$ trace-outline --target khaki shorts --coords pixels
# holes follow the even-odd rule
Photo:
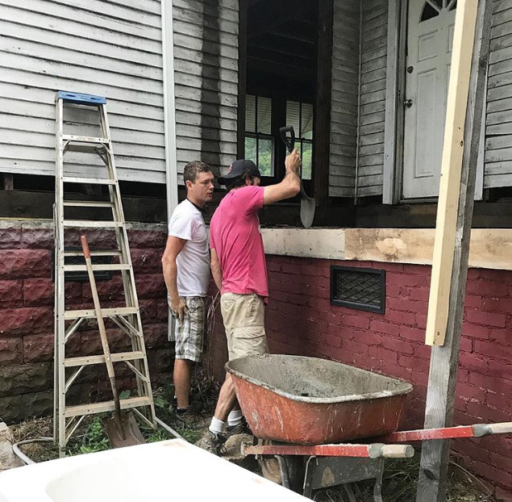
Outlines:
[[[264,303],[262,298],[255,294],[246,294],[224,293],[221,297],[221,310],[226,333],[229,356],[229,360],[235,359],[247,356],[262,354],[267,352],[267,346],[264,322]]]

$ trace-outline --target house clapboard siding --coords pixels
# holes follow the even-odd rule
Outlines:
[[[388,0],[364,0],[362,4],[361,84],[359,127],[357,182],[357,197],[382,194],[384,155],[384,138],[386,91],[387,37],[388,9]]]
[[[53,175],[55,158],[55,92],[61,90],[88,93],[106,97],[117,168],[120,180],[156,182],[165,183],[165,157],[162,58],[161,6],[159,0],[26,0],[22,2],[11,0],[0,0],[0,172]],[[98,159],[83,158],[84,154],[68,153],[66,159],[71,166],[68,172],[82,175],[95,174],[102,161]],[[86,111],[83,115],[65,114],[68,124],[83,120],[85,127],[80,129],[85,134],[98,135],[96,115]]]
[[[329,196],[354,197],[357,148],[357,129],[359,82],[359,39],[360,17],[360,0],[353,0],[349,2],[335,1],[334,6],[332,64],[330,154],[329,187]]]
[[[490,47],[488,83],[485,149],[484,188],[512,186],[512,0],[500,0],[494,2]]]
[[[185,163],[199,158],[219,170],[224,170],[236,159],[237,125],[238,77],[238,0],[173,0],[173,11],[176,123],[178,171],[180,184]]]

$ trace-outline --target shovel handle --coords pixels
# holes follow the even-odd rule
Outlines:
[[[82,234],[81,239],[81,243],[84,256],[86,259],[91,257],[89,256],[91,256],[89,247],[86,236]]]
[[[290,154],[293,151],[295,142],[295,134],[293,126],[287,126],[285,127],[281,127],[279,130],[281,137],[282,140],[285,144]],[[290,138],[288,138],[288,133],[290,133]]]

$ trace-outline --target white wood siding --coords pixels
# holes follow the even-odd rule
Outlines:
[[[106,97],[115,155],[120,179],[134,181],[165,182],[165,159],[160,0],[28,0],[20,1],[0,0],[0,172],[53,175],[55,154],[55,91],[62,90],[95,94]],[[65,159],[74,163],[73,172],[83,173],[85,168],[91,173],[102,163],[99,159],[92,162],[70,152]],[[94,118],[87,112],[84,119],[88,133],[96,135]],[[79,120],[78,115],[66,115],[65,119],[72,122]]]
[[[199,158],[222,171],[227,168],[236,157],[238,81],[238,0],[173,0],[176,113],[176,125],[178,172],[182,173],[185,163]],[[178,179],[182,182],[181,173]]]
[[[382,194],[384,155],[384,138],[386,91],[387,39],[388,7],[388,0],[363,0],[362,7],[361,82],[359,140],[357,193],[358,197]]]
[[[491,33],[487,101],[486,132],[485,147],[484,188],[512,186],[512,0],[500,0],[495,2]]]
[[[357,145],[357,126],[359,82],[359,48],[360,26],[360,0],[347,1],[343,0],[337,0],[334,4],[332,67],[330,153],[329,196],[354,197]]]

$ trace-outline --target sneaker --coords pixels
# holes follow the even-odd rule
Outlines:
[[[226,429],[226,436],[229,437],[236,435],[243,434],[253,435],[253,434],[245,418],[246,417],[243,417],[241,423],[238,424],[234,426],[228,426]]]
[[[227,438],[222,434],[215,434],[209,430],[203,435],[203,436],[196,444],[198,447],[216,455],[220,455],[222,447],[226,441]]]

